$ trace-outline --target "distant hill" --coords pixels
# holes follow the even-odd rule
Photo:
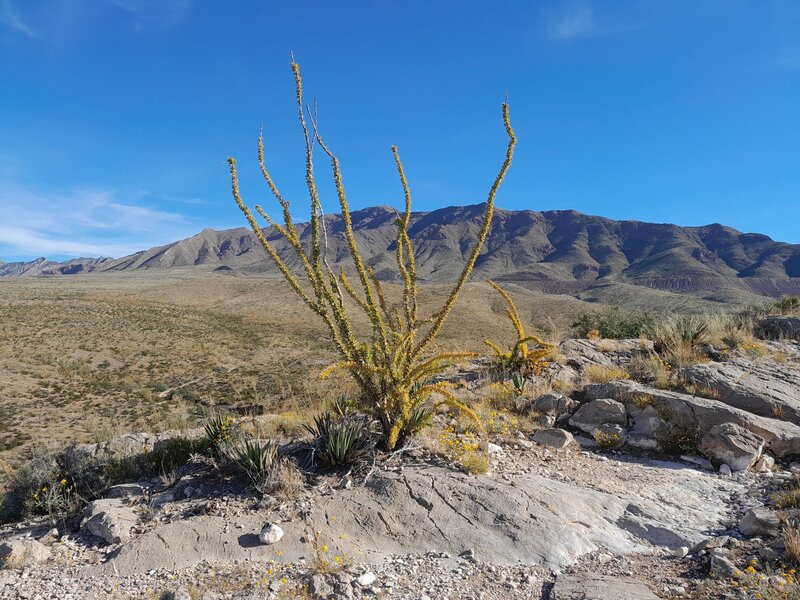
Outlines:
[[[800,292],[800,245],[777,242],[764,235],[745,233],[718,224],[696,227],[613,220],[572,211],[496,211],[488,244],[479,258],[474,277],[514,281],[527,287],[554,293],[580,294],[588,290],[621,284],[696,294],[711,293],[723,290],[766,296]],[[276,272],[250,230],[240,228],[222,231],[207,229],[192,237],[121,258],[79,259],[55,263],[42,258],[26,263],[0,263],[0,276],[49,276],[198,266],[233,273]],[[476,237],[482,216],[482,204],[412,214],[410,232],[416,250],[419,279],[430,282],[443,282],[455,279]],[[383,279],[395,278],[394,249],[396,210],[380,206],[353,212],[353,224],[362,253]],[[341,215],[326,216],[329,262],[333,265],[349,265]],[[274,231],[267,230],[268,237],[293,268],[299,266],[293,253]],[[308,240],[308,224],[299,224],[300,236]]]

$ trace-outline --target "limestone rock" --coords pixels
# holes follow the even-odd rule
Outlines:
[[[622,403],[612,399],[606,398],[600,398],[581,405],[569,420],[570,425],[592,435],[596,428],[603,424],[614,424],[623,426],[627,426],[627,415],[625,407]]]
[[[751,466],[760,458],[765,443],[763,438],[734,423],[725,423],[714,426],[703,436],[697,448],[710,459],[728,464],[733,472],[746,469]]]
[[[663,390],[629,381],[621,381],[602,384],[591,384],[584,387],[584,395],[589,400],[604,398],[612,398],[623,403],[633,412],[637,405],[644,401],[650,402],[666,417],[665,421],[670,428],[706,432],[716,425],[724,423],[735,423],[766,440],[766,445],[775,456],[796,455],[800,454],[800,426],[780,419],[757,415],[729,405],[719,400],[694,396],[685,393]]]
[[[791,363],[779,363],[769,360],[761,360],[757,362],[747,357],[737,356],[727,362],[707,362],[687,367],[681,371],[680,377],[698,388],[712,390],[720,402],[757,415],[770,418],[777,417],[800,425],[800,369],[793,367]]]
[[[633,579],[609,575],[604,575],[592,573],[582,574],[571,574],[559,575],[550,594],[550,600],[659,600],[657,596],[642,583]]]
[[[753,470],[757,472],[769,472],[774,468],[775,464],[775,460],[771,456],[764,454],[756,462],[753,466]]]
[[[26,566],[46,561],[51,557],[50,549],[40,542],[33,539],[13,539],[0,544],[0,565],[4,564],[10,567]]]
[[[533,403],[532,407],[535,412],[545,415],[551,415],[558,418],[564,415],[571,414],[580,405],[577,401],[559,394],[546,394],[538,397]]]
[[[81,524],[81,529],[103,539],[109,543],[124,543],[131,539],[130,530],[138,522],[138,517],[132,509],[116,499],[100,499],[89,503],[84,512],[84,518]]]
[[[773,536],[777,534],[779,529],[779,518],[776,512],[768,508],[760,507],[749,509],[742,518],[739,523],[738,528],[743,535],[750,536],[768,535]]]
[[[770,339],[774,340],[789,339],[800,340],[800,317],[782,316],[772,316],[760,320],[756,325],[756,334],[763,339]]]
[[[563,448],[571,444],[574,440],[574,439],[571,433],[562,429],[554,428],[536,430],[533,436],[534,442],[543,445],[556,448]]]

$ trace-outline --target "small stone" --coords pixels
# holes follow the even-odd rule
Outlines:
[[[720,474],[724,476],[731,476],[732,472],[731,467],[727,464],[724,463],[720,465],[719,470]]]
[[[502,454],[504,449],[500,446],[496,444],[492,443],[487,443],[487,450],[489,454]]]
[[[262,529],[259,535],[259,541],[264,544],[275,544],[283,537],[284,533],[282,529],[277,524],[267,523]]]
[[[753,466],[753,470],[757,472],[771,472],[775,465],[775,459],[771,456],[764,454]]]
[[[357,578],[357,583],[362,587],[370,587],[376,581],[377,577],[374,573],[370,572],[366,572]]]
[[[673,555],[675,558],[682,559],[688,555],[689,553],[689,548],[684,546],[676,548],[673,551]]]

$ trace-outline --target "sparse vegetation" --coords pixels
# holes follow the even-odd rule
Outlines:
[[[595,313],[582,313],[572,325],[574,335],[581,338],[612,339],[626,339],[637,338],[644,334],[654,326],[655,320],[649,313],[630,312],[619,309],[607,309],[607,310]]]

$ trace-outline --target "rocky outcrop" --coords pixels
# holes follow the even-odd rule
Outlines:
[[[164,524],[124,545],[111,563],[96,567],[98,573],[138,574],[154,568],[181,569],[205,560],[296,562],[311,551],[306,540],[310,526],[322,540],[337,540],[337,551],[348,556],[357,556],[367,563],[380,562],[390,555],[446,553],[452,557],[473,549],[474,559],[503,565],[530,564],[560,570],[585,554],[601,548],[618,554],[642,550],[652,544],[667,546],[693,546],[706,537],[708,529],[718,527],[727,514],[722,499],[728,497],[738,484],[704,476],[691,469],[667,471],[673,484],[665,496],[660,486],[629,487],[612,494],[532,475],[507,480],[472,476],[439,467],[407,466],[400,472],[380,471],[363,487],[344,489],[327,499],[320,511],[312,514],[308,523],[298,520],[279,523],[285,535],[274,545],[261,544],[258,537],[264,518],[257,514],[237,517],[237,528],[230,528],[224,519],[207,515]]]
[[[614,425],[627,426],[627,414],[624,404],[615,400],[608,398],[598,398],[580,406],[569,420],[569,425],[592,435],[598,427],[605,424]]]
[[[713,427],[703,435],[698,446],[699,450],[708,457],[718,462],[727,464],[733,472],[746,469],[754,465],[760,459],[764,444],[764,439],[733,423],[723,423]]]
[[[729,405],[754,414],[766,417],[778,417],[800,425],[800,370],[790,364],[784,364],[769,360],[754,361],[743,357],[737,357],[727,362],[710,362],[691,366],[682,370],[680,378]]]
[[[640,414],[644,407],[652,405],[664,423],[655,429],[654,438],[661,443],[679,434],[702,434],[723,423],[734,423],[765,440],[765,446],[776,456],[800,454],[800,426],[775,418],[760,416],[729,405],[722,401],[678,392],[657,389],[630,381],[620,381],[603,384],[592,384],[585,387],[584,394],[588,400],[612,398],[624,404],[630,415]]]
[[[763,339],[779,340],[788,339],[800,340],[800,317],[784,316],[772,316],[760,320],[756,325],[756,334]]]

